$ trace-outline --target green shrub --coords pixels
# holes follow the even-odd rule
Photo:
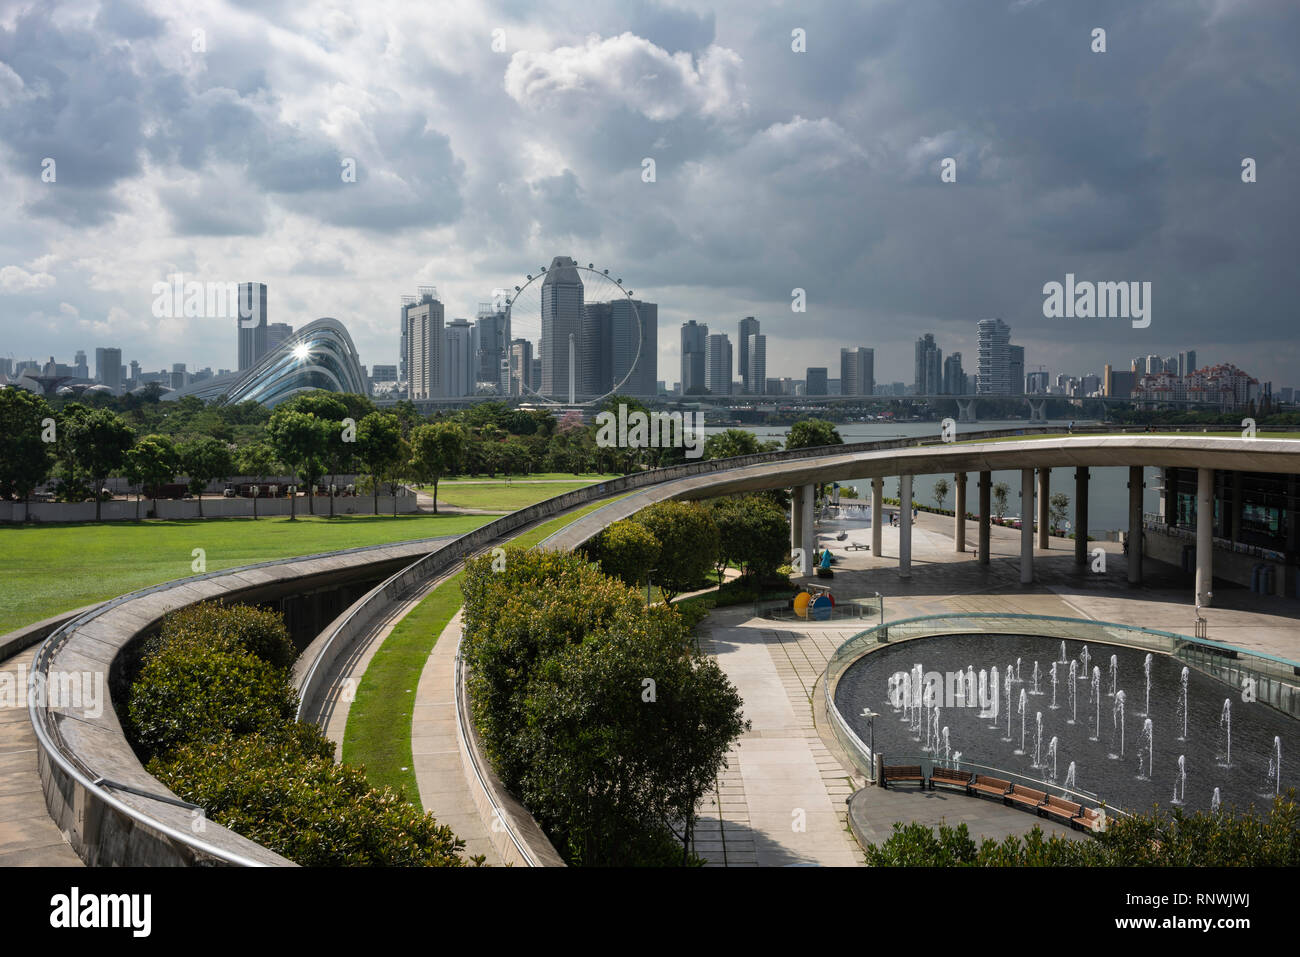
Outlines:
[[[132,687],[127,713],[136,746],[146,755],[162,754],[185,743],[217,741],[229,732],[239,735],[270,728],[281,722],[292,721],[296,708],[296,695],[288,683],[285,672],[248,652],[203,646],[195,642],[185,641],[165,645],[146,659],[139,677]]]
[[[330,757],[312,752],[290,736],[266,732],[180,746],[167,760],[155,758],[147,769],[182,798],[204,807],[207,818],[305,866],[462,866],[464,843],[447,827],[403,800],[401,793],[369,787],[362,770],[334,763]]]
[[[660,544],[651,531],[639,523],[629,520],[623,520],[614,523],[605,529],[589,543],[585,551],[599,565],[604,573],[634,587],[644,584],[651,569],[656,567],[661,554]]]
[[[188,642],[229,651],[241,650],[252,653],[277,668],[286,670],[292,667],[298,653],[279,613],[246,605],[224,605],[218,602],[201,602],[169,614],[164,620],[159,633],[146,644],[145,652],[147,656],[174,642]]]

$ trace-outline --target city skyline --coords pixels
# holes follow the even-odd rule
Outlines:
[[[266,281],[273,316],[296,327],[328,315],[348,324],[367,363],[394,363],[391,306],[396,290],[437,282],[451,316],[469,316],[495,286],[511,287],[558,249],[619,268],[632,286],[661,305],[660,324],[736,322],[749,314],[763,322],[771,376],[829,363],[846,338],[871,343],[879,370],[909,367],[915,338],[930,331],[951,351],[975,356],[974,320],[1002,316],[1036,365],[1097,371],[1120,355],[1197,349],[1233,360],[1263,380],[1283,381],[1297,358],[1287,267],[1294,258],[1297,199],[1288,177],[1300,131],[1275,119],[1290,114],[1293,66],[1244,86],[1232,65],[1245,57],[1283,64],[1300,12],[1285,4],[1166,4],[1157,18],[1112,2],[1085,11],[1048,3],[800,11],[809,53],[792,51],[790,13],[725,2],[695,11],[649,3],[629,11],[615,4],[589,4],[579,25],[542,6],[381,11],[362,19],[308,5],[218,16],[202,2],[184,16],[162,5],[10,10],[0,21],[0,170],[9,200],[0,209],[0,355],[68,361],[74,350],[117,346],[147,367],[227,365],[224,321],[151,315],[150,288],[177,271],[205,282]],[[1043,318],[1043,286],[1070,273],[1092,281],[1151,281],[1154,319],[1146,329],[1111,320]],[[1096,55],[1086,41],[1096,19],[1106,19],[1113,49]],[[660,337],[661,368],[678,365],[677,339]],[[208,11],[207,49],[192,51],[191,32]],[[956,182],[940,180],[943,159],[955,160]],[[292,28],[300,17],[322,25],[308,36]],[[1255,182],[1242,182],[1243,157],[1257,165]],[[806,312],[790,310],[794,289],[804,290]],[[1131,95],[1135,89],[1160,89],[1154,103]],[[44,159],[56,161],[57,178],[43,181]],[[871,78],[892,76],[888,97]]]

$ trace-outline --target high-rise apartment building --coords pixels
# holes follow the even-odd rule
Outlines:
[[[978,321],[977,338],[977,393],[983,395],[1011,395],[1010,344],[1010,328],[1000,319],[987,319]]]
[[[707,325],[691,320],[681,326],[680,336],[681,374],[680,386],[682,395],[703,394],[707,389],[707,342],[709,335]]]
[[[437,398],[445,395],[443,383],[443,354],[445,346],[444,327],[444,306],[436,297],[436,289],[431,286],[419,287],[417,301],[403,304],[403,322],[407,347],[407,363],[408,397],[413,400]]]
[[[553,258],[541,287],[541,333],[540,350],[542,365],[542,381],[539,391],[546,397],[565,399],[569,398],[571,385],[575,391],[581,390],[582,384],[578,379],[583,359],[584,286],[573,259],[565,255]]]
[[[841,363],[840,372],[840,394],[846,396],[870,396],[874,394],[874,350],[863,347],[842,348],[840,352]]]
[[[766,336],[760,333],[751,333],[747,339],[745,351],[747,367],[742,370],[742,378],[746,392],[752,394],[767,393],[766,382]]]
[[[267,353],[268,346],[267,331],[267,287],[265,283],[247,282],[238,285],[238,314],[236,318],[238,341],[237,369],[241,371],[255,367]]]
[[[709,334],[706,343],[706,374],[705,385],[711,395],[730,395],[732,391],[733,365],[733,348],[727,334]]]
[[[739,370],[743,383],[743,393],[763,393],[767,388],[763,377],[753,378],[750,368],[750,337],[760,333],[760,323],[753,315],[740,320],[738,332],[739,364]]]

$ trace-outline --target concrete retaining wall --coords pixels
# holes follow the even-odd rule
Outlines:
[[[197,500],[140,500],[114,500],[101,503],[101,521],[132,521],[140,519],[191,520],[203,518],[248,517],[253,516],[253,500],[242,498],[208,498],[203,500],[201,517]],[[0,522],[20,523],[24,522],[47,523],[91,522],[95,520],[95,503],[22,503],[0,502]],[[360,495],[335,497],[335,514],[375,515],[373,496]],[[258,517],[290,515],[293,505],[288,498],[259,498],[256,505]],[[397,513],[411,513],[418,509],[415,495],[398,495]],[[316,495],[314,505],[317,515],[329,515],[329,498]],[[393,497],[381,495],[379,499],[379,514],[393,514]],[[296,502],[296,515],[309,515],[308,498],[300,495]]]

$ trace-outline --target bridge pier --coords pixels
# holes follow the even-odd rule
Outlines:
[[[1129,584],[1140,584],[1143,579],[1143,505],[1144,471],[1141,466],[1130,466],[1129,471],[1129,504],[1127,576]]]
[[[1045,411],[1046,398],[1035,398],[1025,397],[1030,409],[1030,423],[1046,423],[1047,419]]]
[[[966,488],[967,474],[963,471],[954,474],[955,498],[954,536],[955,546],[955,552],[965,553],[966,495]]]
[[[1209,607],[1212,602],[1213,497],[1213,470],[1208,468],[1198,468],[1196,527],[1196,561],[1195,594],[1198,607]]]
[[[1033,525],[1035,469],[1025,467],[1021,472],[1021,542],[1020,579],[1021,584],[1030,584],[1033,580],[1033,550],[1034,544]]]
[[[991,524],[991,471],[980,471],[979,476],[979,511],[977,544],[978,556],[978,563],[987,566],[989,562],[990,532]]]
[[[1088,563],[1088,493],[1089,469],[1086,465],[1075,468],[1075,516],[1074,529],[1075,539],[1075,564],[1083,565]]]
[[[795,486],[792,490],[791,519],[791,550],[796,559],[794,566],[797,575],[807,575],[812,573],[813,552],[815,545],[813,510],[815,487],[811,485]]]
[[[964,398],[958,397],[956,401],[959,411],[958,421],[962,423],[977,423],[976,408],[976,397],[970,397]]]
[[[1039,468],[1038,473],[1038,499],[1037,504],[1038,548],[1046,550],[1050,547],[1050,513],[1049,509],[1050,489],[1050,468]]]
[[[911,575],[912,493],[912,478],[910,474],[900,476],[899,484],[900,488],[899,521],[899,576],[903,579],[909,579]]]
[[[881,555],[882,543],[882,531],[884,515],[883,498],[883,477],[876,477],[871,480],[871,492],[872,552],[878,559]]]

